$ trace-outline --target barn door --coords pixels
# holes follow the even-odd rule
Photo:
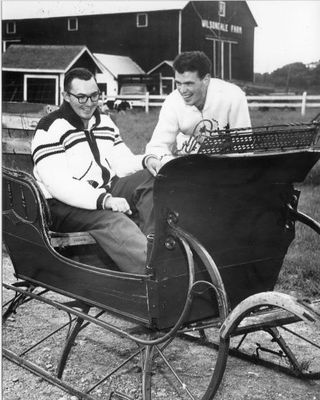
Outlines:
[[[210,47],[208,54],[211,54],[212,70],[212,76],[218,78],[228,80],[232,80],[232,42],[218,39],[214,39],[208,38],[210,42]]]

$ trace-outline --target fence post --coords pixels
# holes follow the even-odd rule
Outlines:
[[[147,91],[145,95],[145,112],[148,113],[149,113],[149,92]]]
[[[305,90],[302,95],[302,99],[301,114],[303,116],[305,115],[306,107],[307,93]]]

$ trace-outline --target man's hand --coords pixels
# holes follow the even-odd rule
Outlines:
[[[126,199],[125,198],[108,196],[105,200],[103,206],[104,209],[111,209],[116,212],[122,212],[127,214],[131,216],[132,212],[128,203]]]
[[[155,177],[162,166],[162,163],[158,158],[151,156],[149,157],[148,157],[145,163],[146,167],[150,173]]]

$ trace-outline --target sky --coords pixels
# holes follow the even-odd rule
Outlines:
[[[320,60],[320,0],[315,0],[311,1],[307,0],[289,0],[285,1],[273,0],[256,0],[247,2],[258,25],[255,29],[254,66],[254,70],[261,73],[270,72],[287,64],[295,62],[302,62],[306,64],[310,62]]]

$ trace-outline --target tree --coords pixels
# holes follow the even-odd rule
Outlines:
[[[320,63],[316,68],[310,69],[304,64],[300,62],[297,62],[289,64],[277,69],[269,74],[267,73],[261,74],[255,73],[255,84],[271,85],[279,90],[290,91],[290,89],[296,91],[310,91],[315,93],[320,91]]]
[[[288,64],[272,72],[270,76],[271,81],[277,86],[281,86],[286,88],[288,92],[290,87],[305,87],[307,82],[307,78],[309,71],[305,64],[299,62],[295,62],[297,63]]]

